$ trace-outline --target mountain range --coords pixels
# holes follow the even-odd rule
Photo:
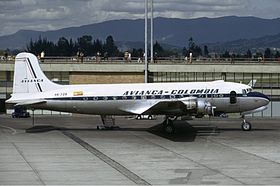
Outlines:
[[[218,50],[221,48],[235,48],[239,50],[247,47],[251,48],[264,47],[280,47],[280,18],[274,19],[265,19],[254,17],[248,17],[226,16],[228,17],[210,18],[183,19],[171,18],[163,18],[159,17],[154,19],[154,39],[165,46],[182,48],[183,46],[187,46],[189,37],[192,37],[196,43],[201,44],[207,43],[212,50]],[[0,37],[0,49],[20,49],[25,48],[30,40],[37,40],[39,37],[46,38],[51,41],[57,42],[58,38],[63,37],[75,39],[84,35],[92,35],[94,39],[101,39],[104,41],[108,35],[112,35],[118,45],[123,46],[120,48],[130,48],[133,46],[143,46],[144,34],[144,20],[140,19],[134,20],[124,19],[122,20],[115,20],[92,24],[49,31],[43,31],[21,30],[13,34]]]
[[[253,51],[254,52],[259,51],[263,51],[267,48],[274,48],[278,50],[280,49],[280,34],[275,34],[277,35],[270,35],[258,38],[252,39],[240,39],[232,41],[220,43],[221,42],[215,43],[209,43],[204,45],[207,45],[210,51],[220,52],[221,53],[225,52],[225,50],[227,50],[231,52],[239,53],[243,53],[247,51],[249,49]]]

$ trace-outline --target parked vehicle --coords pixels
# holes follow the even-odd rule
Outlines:
[[[138,120],[142,119],[146,119],[151,120],[156,118],[152,115],[137,115],[136,118]]]
[[[27,112],[26,108],[25,108],[21,106],[16,106],[13,113],[12,114],[12,118],[26,118],[30,117],[30,113],[28,112]]]

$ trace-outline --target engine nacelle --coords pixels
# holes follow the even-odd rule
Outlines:
[[[183,101],[186,106],[187,112],[191,113],[197,116],[198,117],[203,117],[205,115],[210,115],[214,114],[213,111],[216,107],[213,107],[210,102],[200,99],[191,99]]]
[[[197,100],[197,114],[200,115],[204,115],[208,114],[209,115],[213,114],[213,109],[214,109],[216,108],[212,106],[211,103],[208,102],[203,100]]]
[[[195,110],[197,107],[197,100],[195,99],[192,99],[184,101],[184,103],[186,106],[187,110]]]

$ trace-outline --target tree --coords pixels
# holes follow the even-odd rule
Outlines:
[[[97,39],[95,41],[94,39],[93,46],[93,55],[96,55],[98,53],[96,52],[103,53],[103,45],[101,40]]]
[[[104,45],[104,52],[108,52],[107,53],[109,57],[115,56],[118,56],[119,51],[116,45],[115,45],[113,37],[111,35],[107,37],[106,40],[105,44]]]
[[[252,58],[252,54],[250,50],[248,49],[246,53],[245,57],[250,58]]]
[[[156,41],[156,42],[153,47],[154,48],[154,52],[158,54],[158,56],[164,56],[164,52],[165,54],[164,50],[160,44]]]
[[[261,57],[262,59],[263,55],[261,52],[256,52],[255,58],[256,57],[257,58]]]
[[[185,56],[189,55],[188,54],[188,51],[186,47],[183,47],[182,51],[182,55]]]
[[[55,45],[53,42],[47,40],[47,38],[43,38],[43,40],[40,35],[38,40],[33,42],[32,39],[30,41],[28,46],[27,44],[27,51],[32,53],[36,55],[40,54],[43,50],[47,55],[51,56],[49,55],[54,55],[56,50]]]
[[[189,40],[188,49],[189,47],[189,52],[193,52],[192,53],[194,52],[195,44],[192,37],[190,37]]]
[[[189,48],[188,47],[188,52],[186,53],[190,54],[188,53],[192,53],[193,58],[194,57],[197,57],[202,55],[202,51],[200,47],[195,44],[195,42],[194,42],[192,37],[190,37],[188,46]]]
[[[71,50],[69,42],[65,37],[63,37],[59,38],[59,39],[56,46],[57,48],[57,55],[60,56],[70,56],[71,54]]]
[[[207,45],[204,45],[204,52],[203,52],[205,57],[208,57],[209,54],[208,47]]]
[[[272,58],[272,54],[270,49],[268,48],[267,47],[264,53],[264,57],[267,58]]]
[[[92,36],[88,35],[85,35],[77,39],[78,45],[80,52],[83,52],[85,56],[93,54],[92,53]]]
[[[138,49],[133,48],[131,54],[131,55],[135,57],[139,57],[142,58],[144,53],[144,50],[140,48]]]
[[[76,55],[77,51],[78,51],[78,47],[76,42],[73,42],[72,37],[69,41],[69,48],[70,52],[69,50],[69,56],[73,56]]]
[[[230,58],[230,56],[229,51],[226,50],[224,54],[221,56],[224,58]]]
[[[280,52],[278,51],[277,51],[274,56],[276,58],[280,58]]]

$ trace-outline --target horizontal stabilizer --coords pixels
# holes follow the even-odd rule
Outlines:
[[[29,101],[24,101],[16,104],[15,106],[23,106],[34,105],[39,104],[46,103],[46,100],[31,100]]]

